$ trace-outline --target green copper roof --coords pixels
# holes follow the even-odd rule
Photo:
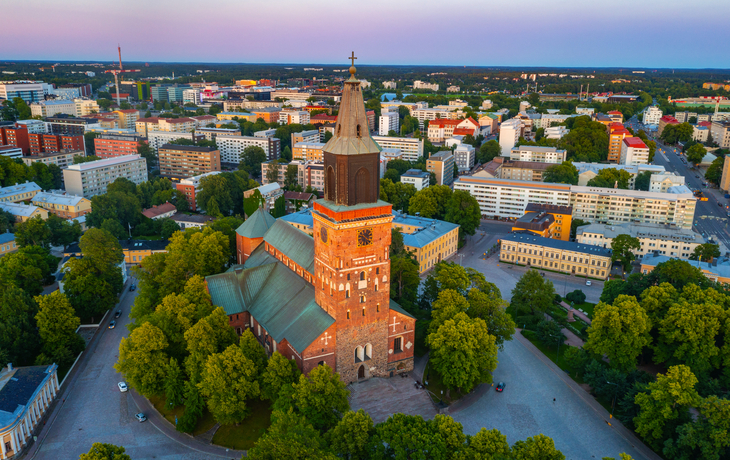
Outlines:
[[[239,226],[236,232],[243,237],[250,238],[262,238],[269,228],[275,223],[276,219],[269,213],[263,210],[263,208],[258,208],[254,213]]]
[[[402,308],[398,303],[391,299],[390,298],[389,307],[392,310],[398,311],[397,312],[411,318],[415,318],[415,317]]]
[[[316,304],[314,288],[295,273],[280,262],[273,262],[251,268],[209,276],[206,279],[213,304],[221,307],[230,315],[248,311],[278,343],[285,339],[300,353],[334,323],[334,319]]]
[[[312,237],[283,221],[277,220],[274,224],[264,236],[264,241],[268,243],[286,255],[293,261],[311,273],[314,273],[314,241]]]

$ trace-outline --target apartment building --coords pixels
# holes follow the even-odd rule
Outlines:
[[[322,162],[324,161],[323,150],[325,143],[317,142],[298,142],[293,144],[292,157],[295,160]]]
[[[32,205],[28,205],[23,203],[5,202],[0,202],[0,210],[4,211],[13,215],[16,223],[21,223],[37,216],[39,216],[44,220],[48,218],[48,213],[45,209]]]
[[[76,116],[76,106],[73,100],[49,100],[47,101],[43,101],[35,102],[30,104],[31,113],[33,117],[39,116],[44,118],[54,116],[58,114],[66,114],[72,116]]]
[[[149,133],[158,131],[165,132],[187,133],[192,131],[197,128],[198,121],[192,118],[167,118],[152,117],[148,118],[140,118],[135,121],[135,128],[138,133],[149,138]]]
[[[220,171],[213,171],[188,178],[183,179],[178,183],[175,184],[175,188],[184,194],[191,210],[200,211],[200,207],[196,201],[196,195],[200,190],[200,184],[202,179],[210,176],[220,174]]]
[[[670,172],[659,174],[651,174],[650,179],[650,185],[649,192],[667,192],[672,187],[685,185],[685,176]]]
[[[604,280],[608,277],[611,267],[611,250],[602,247],[542,237],[530,232],[520,231],[507,234],[500,239],[500,261],[525,266],[529,268],[544,269],[586,277]]]
[[[91,201],[84,197],[49,191],[50,192],[40,192],[35,195],[31,202],[35,206],[44,209],[50,213],[65,219],[74,219],[85,215],[91,211]]]
[[[416,161],[423,156],[423,146],[424,144],[422,139],[407,137],[405,137],[372,136],[373,140],[383,149],[397,149],[401,151],[402,155],[402,159],[409,161]]]
[[[257,119],[261,118],[267,123],[274,123],[279,121],[280,114],[282,109],[275,107],[266,107],[264,108],[259,108],[251,109],[251,113],[253,113]]]
[[[431,155],[426,161],[427,171],[436,175],[436,185],[449,185],[453,183],[454,177],[454,165],[455,167],[454,157],[451,151],[441,151]]]
[[[382,108],[381,116],[379,117],[378,134],[381,136],[387,136],[390,131],[394,131],[396,133],[400,133],[399,122],[399,113],[397,108],[388,108],[388,110]]]
[[[474,166],[476,154],[475,153],[475,149],[472,145],[468,144],[459,144],[453,152],[455,164],[458,169],[459,173],[464,173],[469,171]]]
[[[434,84],[417,80],[413,82],[413,89],[416,90],[421,89],[425,89],[434,91],[438,91],[439,89],[439,84]]]
[[[66,191],[71,194],[88,198],[96,195],[105,193],[107,186],[119,177],[124,177],[137,185],[148,180],[146,159],[138,155],[128,155],[128,156],[109,158],[70,166],[63,170]]]
[[[571,186],[571,204],[573,208],[573,218],[595,223],[605,223],[609,224],[625,222],[663,224],[671,224],[681,228],[691,228],[695,213],[696,199],[690,190],[685,186],[670,187],[665,193],[581,186]]]
[[[730,121],[713,121],[710,130],[710,134],[714,142],[717,143],[720,148],[730,148]]]
[[[657,136],[661,136],[665,127],[668,125],[673,124],[679,124],[678,120],[672,116],[667,115],[663,115],[660,119],[658,123],[657,134]]]
[[[284,195],[284,192],[278,183],[270,183],[244,192],[243,197],[248,198],[252,196],[257,190],[263,198],[263,205],[264,211],[269,212],[274,208],[276,200]]]
[[[532,182],[492,178],[485,178],[470,176],[463,176],[454,181],[454,190],[466,190],[476,199],[480,206],[483,218],[500,218],[517,219],[524,215],[528,203],[553,204],[563,206],[569,206],[571,201],[570,194],[570,185]]]
[[[525,214],[514,222],[512,231],[529,231],[543,237],[559,239],[565,241],[569,241],[570,237],[572,221],[572,207],[535,203],[528,203],[525,209]]]
[[[218,121],[228,121],[233,122],[244,121],[255,122],[257,118],[255,114],[247,112],[221,112],[215,115]]]
[[[436,120],[447,119],[454,120],[459,119],[463,112],[454,108],[450,109],[446,108],[431,108],[425,107],[412,110],[412,116],[418,120],[420,129],[423,130],[427,122],[429,123]]]
[[[637,137],[624,137],[621,147],[619,163],[625,165],[632,165],[649,164],[649,149],[641,139]]]
[[[267,160],[271,160],[279,158],[281,153],[281,144],[279,139],[271,137],[243,136],[226,136],[217,138],[216,142],[221,154],[221,162],[225,163],[238,165],[241,160],[241,156],[246,148],[250,146],[256,146],[262,148],[267,156]]]
[[[730,258],[726,255],[718,258],[712,261],[691,261],[690,263],[695,267],[699,268],[709,280],[725,285],[730,285]],[[650,273],[658,264],[666,262],[673,259],[673,257],[653,253],[649,253],[642,258],[641,263],[641,273],[646,274]]]
[[[560,150],[555,147],[548,147],[523,145],[521,146],[511,148],[509,158],[513,161],[519,161],[538,162],[554,164],[559,164],[566,160],[567,154],[566,150]]]
[[[0,142],[2,145],[16,147],[21,149],[24,155],[30,154],[29,130],[26,126],[17,123],[14,125],[0,127]]]
[[[165,144],[158,149],[158,159],[161,176],[168,177],[175,179],[183,179],[196,176],[207,173],[221,170],[221,160],[220,151],[210,147],[188,146],[169,144]]]
[[[34,182],[26,182],[25,183],[8,186],[0,188],[0,203],[18,202],[30,200],[43,189]]]
[[[91,99],[74,99],[75,111],[75,117],[82,117],[90,115],[94,113],[100,113],[100,107],[96,101]]]
[[[228,99],[223,101],[223,108],[224,112],[233,112],[240,109],[247,110],[272,107],[279,108],[283,107],[283,102],[279,102],[274,100],[256,100],[250,101],[246,99]]]
[[[499,164],[496,175],[491,175],[502,179],[506,179],[526,181],[542,182],[544,172],[554,164],[549,163],[528,161],[514,161],[501,158],[495,158]]]
[[[390,109],[393,108],[397,109],[398,107],[403,106],[408,109],[411,116],[415,116],[413,114],[414,110],[420,109],[424,109],[428,108],[428,103],[423,101],[419,102],[405,102],[397,100],[393,100],[388,102],[381,102],[381,110],[386,108]]]
[[[270,97],[272,101],[278,98],[285,100],[301,101],[305,101],[312,96],[312,92],[293,90],[278,90],[276,91],[272,91]]]
[[[412,252],[419,264],[419,274],[423,274],[440,262],[455,256],[458,248],[459,225],[439,220],[409,215],[394,211],[393,215],[392,228],[400,231],[403,236],[404,245],[406,250]]]
[[[285,125],[296,124],[305,125],[310,123],[310,115],[309,111],[303,110],[297,110],[283,109],[279,114],[279,118],[278,120],[279,124],[287,124]]]
[[[49,127],[47,123],[41,120],[33,119],[26,120],[19,120],[15,123],[17,125],[26,127],[29,134],[31,133],[40,134],[45,134],[49,133]]]
[[[429,186],[430,186],[430,173],[419,169],[410,169],[400,176],[401,182],[405,184],[412,184],[416,188],[417,192]]]
[[[242,132],[238,129],[218,128],[211,128],[205,127],[203,128],[199,128],[195,130],[195,133],[204,136],[206,140],[215,141],[218,136],[240,136]]]
[[[631,133],[620,123],[612,122],[607,127],[609,139],[607,162],[612,163],[620,163],[622,146],[624,138],[631,137]]]
[[[13,159],[23,159],[23,153],[22,149],[17,147],[0,145],[0,156],[2,156]]]
[[[53,164],[58,166],[62,169],[73,164],[73,158],[75,155],[84,156],[84,152],[80,150],[66,150],[59,152],[46,152],[34,155],[26,156],[22,158],[24,163],[29,166],[36,161],[48,165]]]
[[[0,257],[4,255],[9,253],[14,252],[19,248],[15,241],[15,234],[7,232],[0,234]]]
[[[121,109],[113,112],[117,117],[119,121],[119,128],[126,129],[136,129],[136,124],[140,117],[140,112],[135,109]]]
[[[655,106],[650,106],[645,109],[643,113],[642,122],[645,125],[658,125],[661,118],[662,118],[663,114],[662,110]]]
[[[710,135],[711,123],[709,122],[701,122],[696,125],[692,125],[693,129],[692,140],[702,143],[706,143],[708,140]],[[710,125],[706,127],[704,124]]]
[[[503,156],[507,156],[517,144],[523,132],[524,126],[521,120],[515,118],[502,122],[499,128],[499,142]],[[532,160],[524,160],[528,162]]]
[[[665,168],[660,165],[649,165],[647,164],[633,165],[609,164],[599,163],[574,162],[573,164],[579,172],[579,180],[578,185],[582,186],[586,186],[588,182],[599,174],[602,169],[614,169],[627,171],[631,176],[629,183],[629,188],[633,190],[635,187],[635,179],[638,174],[649,171],[653,174],[661,174],[665,173]]]
[[[67,135],[45,134],[28,134],[31,155],[35,155],[46,152],[59,152],[63,150],[76,150],[85,151],[85,146],[84,137],[79,135]]]
[[[611,248],[613,239],[620,235],[625,234],[638,239],[640,243],[640,248],[633,250],[634,255],[639,258],[656,251],[660,254],[676,258],[687,259],[691,256],[696,247],[706,242],[705,238],[691,229],[665,225],[640,223],[602,224],[595,223],[578,227],[576,231],[576,241],[580,243],[594,245],[606,248]]]
[[[302,168],[300,168],[300,172],[299,185],[303,188],[311,187],[320,193],[324,192],[324,162],[306,162]]]
[[[295,133],[291,133],[291,143],[292,149],[298,142],[311,143],[316,143],[321,142],[320,134],[318,130],[308,130]]]
[[[148,139],[136,134],[126,134],[122,135],[116,134],[100,134],[94,141],[95,155],[102,159],[123,156],[138,154],[138,147],[140,142],[146,143]]]
[[[14,98],[19,97],[29,104],[38,101],[44,101],[47,94],[52,94],[53,90],[53,85],[41,82],[26,82],[20,81],[18,82],[6,82],[0,83],[0,99],[4,99],[12,101]]]
[[[201,105],[201,99],[200,95],[201,91],[199,88],[191,88],[182,90],[182,100],[183,104],[191,103],[197,105]]]

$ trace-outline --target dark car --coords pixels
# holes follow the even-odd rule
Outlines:
[[[117,310],[114,317],[115,319],[120,317],[122,313],[122,311],[121,310]]]
[[[496,387],[495,390],[498,392],[503,392],[505,385],[505,383],[503,382],[499,382]]]
[[[110,329],[114,329],[116,325],[116,321],[112,320],[109,324],[108,328]]]
[[[130,291],[135,291],[136,289],[136,285],[132,284],[130,287]]]

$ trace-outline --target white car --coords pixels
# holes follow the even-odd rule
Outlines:
[[[586,280],[586,286],[591,286],[592,284],[590,280]]]
[[[120,392],[126,392],[128,391],[128,387],[126,383],[124,382],[119,382],[118,385]]]
[[[147,419],[147,417],[142,413],[139,413],[135,414],[135,417],[140,423],[146,421]]]

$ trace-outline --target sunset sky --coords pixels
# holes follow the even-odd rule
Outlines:
[[[271,1],[221,0],[207,2],[184,0],[18,0],[2,2],[3,14],[0,30],[0,60],[116,60],[116,45],[121,43],[124,61],[287,63],[345,64],[352,49],[359,58],[356,64],[407,64],[493,66],[570,66],[696,68],[730,68],[730,30],[726,23],[730,15],[730,0],[615,0],[611,2],[568,0],[544,0],[451,2],[428,0],[372,0],[357,2],[342,0],[275,0]]]

